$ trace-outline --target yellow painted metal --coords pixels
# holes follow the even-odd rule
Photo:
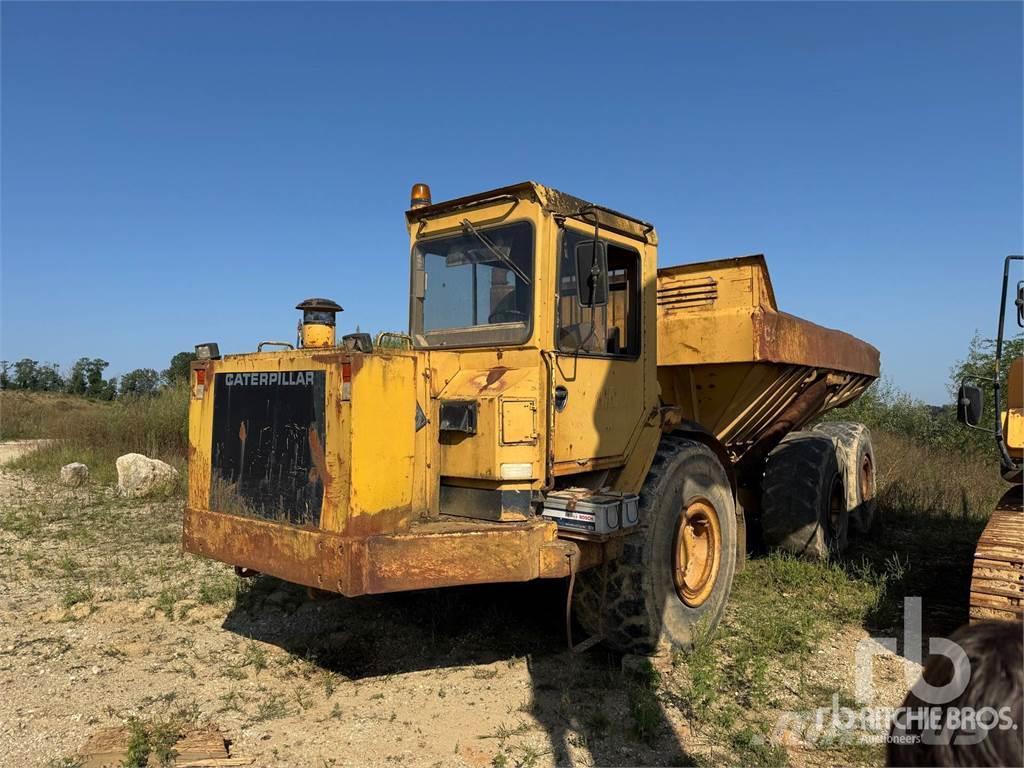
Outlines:
[[[578,479],[632,493],[642,488],[661,437],[666,404],[708,428],[739,456],[815,378],[830,377],[825,408],[853,400],[877,374],[877,352],[859,341],[778,312],[763,257],[753,257],[657,270],[657,233],[647,224],[592,206],[549,188],[528,183],[406,212],[410,241],[461,231],[464,219],[479,228],[526,220],[536,233],[530,337],[518,345],[427,349],[420,338],[412,348],[350,354],[335,347],[332,326],[305,325],[303,349],[239,355],[193,365],[205,375],[205,385],[194,384],[189,414],[190,466],[185,548],[313,586],[354,594],[455,584],[567,575],[571,557],[592,566],[616,550],[561,541],[555,524],[535,518],[528,524],[446,520],[439,501],[441,484],[484,490],[541,492]],[[219,373],[320,370],[326,373],[324,495],[319,530],[225,514],[210,498],[214,377]],[[567,230],[591,237],[597,219],[601,240],[639,254],[638,344],[632,357],[568,353],[557,346],[561,239]],[[444,400],[470,400],[477,404],[476,434],[441,432],[439,414]],[[609,321],[627,337],[625,293],[618,294],[608,309]],[[563,410],[556,411],[553,393],[561,386],[569,393]]]
[[[416,402],[414,384],[416,360],[413,354],[383,353],[381,354],[353,356],[351,390],[351,434],[348,448],[351,495],[349,501],[348,517],[343,529],[351,535],[387,530],[400,530],[408,527],[421,510],[416,509],[414,515],[412,491]]]
[[[1011,457],[1018,459],[1024,457],[1024,358],[1018,358],[1011,361],[1008,370],[1006,393],[1006,400],[1007,408],[1003,412],[1003,427],[1005,444]]]
[[[518,399],[502,398],[501,403],[501,417],[499,443],[504,446],[522,444],[536,445],[539,437],[537,430],[537,399]]]
[[[622,467],[629,459],[651,414],[658,409],[657,362],[655,348],[656,318],[655,293],[657,270],[657,247],[614,232],[601,231],[601,239],[638,253],[640,258],[640,300],[637,315],[640,320],[640,346],[635,359],[603,355],[569,353],[561,350],[554,353],[554,386],[565,388],[568,396],[564,410],[556,415],[553,439],[553,466],[556,476]],[[588,237],[593,235],[594,227],[567,220],[565,228]],[[557,231],[549,246],[554,263],[561,250]],[[557,271],[557,262],[548,268]]]
[[[188,507],[184,516],[184,541],[188,551],[282,578],[294,583],[352,596],[467,584],[525,581],[541,578],[561,578],[569,575],[569,557],[578,560],[587,544],[558,540],[556,525],[540,519],[496,525],[477,521],[455,521],[419,522],[409,530],[358,537],[346,537],[330,531],[309,529]],[[591,550],[589,560],[593,562],[595,553]]]
[[[803,416],[809,422],[822,411],[853,401],[879,374],[878,350],[847,334],[822,327],[779,311],[763,255],[669,267],[659,270],[657,293],[658,377],[664,401],[680,407],[685,418],[703,425],[738,455],[770,427],[812,380],[831,376],[825,402]]]
[[[447,367],[453,362],[477,365],[473,360],[483,357],[480,352],[469,355],[447,352],[431,351],[430,361],[443,363],[443,383],[436,396],[437,404],[445,400],[473,401],[477,403],[478,413],[476,435],[461,434],[440,436],[440,474],[455,484],[461,484],[458,479],[501,480],[501,464],[525,463],[532,466],[530,479],[536,488],[542,484],[545,469],[542,436],[533,430],[533,413],[514,410],[509,412],[512,428],[519,433],[531,433],[531,439],[509,441],[502,438],[506,400],[536,406],[541,396],[541,374],[539,353],[522,354],[517,357],[525,367],[515,369],[511,360],[505,365],[496,365],[492,350],[489,368],[462,368],[453,372]]]
[[[329,348],[335,346],[335,326],[319,323],[304,323],[302,326],[302,346],[306,348]]]
[[[300,349],[278,352],[228,356],[223,359],[193,366],[204,369],[206,382],[202,396],[190,400],[189,506],[198,509],[210,509],[212,423],[213,419],[214,375],[245,372],[322,370],[326,373],[325,444],[323,479],[325,492],[320,524],[323,529],[351,536],[360,532],[406,529],[414,516],[415,393],[414,380],[419,354],[411,352],[371,355],[349,355],[333,350]],[[346,366],[352,372],[349,387],[344,387]],[[381,468],[387,468],[388,482],[381,482]],[[417,518],[422,508],[422,500],[415,507]]]

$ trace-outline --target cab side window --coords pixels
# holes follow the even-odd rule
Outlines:
[[[640,344],[639,321],[639,288],[640,259],[637,251],[602,240],[595,255],[590,258],[592,269],[601,273],[595,282],[607,286],[606,297],[603,290],[597,292],[600,303],[591,305],[587,302],[594,294],[592,287],[594,279],[590,274],[578,274],[587,258],[578,258],[578,247],[582,247],[582,254],[593,254],[593,237],[565,229],[561,236],[561,252],[559,262],[557,343],[560,351],[581,354],[638,357]],[[579,280],[591,282],[585,285],[581,294]]]

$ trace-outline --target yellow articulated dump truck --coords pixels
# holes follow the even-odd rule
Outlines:
[[[779,311],[762,255],[658,269],[656,228],[644,221],[534,183],[523,183],[435,204],[426,185],[415,184],[406,220],[411,242],[409,334],[335,336],[338,305],[324,298],[304,301],[297,343],[261,342],[256,353],[221,355],[216,344],[201,344],[191,374],[189,489],[184,525],[184,549],[255,572],[347,597],[470,584],[566,578],[573,612],[590,638],[629,653],[690,646],[715,628],[754,533],[767,544],[814,558],[845,547],[849,530],[870,527],[875,468],[869,433],[860,425],[838,422],[802,432],[827,410],[850,403],[879,375],[878,351],[863,342]]]
[[[1011,264],[1024,262],[1023,255],[1010,255],[1005,258],[995,354],[995,372],[990,381],[994,404],[994,438],[999,452],[1002,476],[1011,486],[998,503],[981,535],[975,552],[970,593],[970,617],[972,621],[995,619],[1017,621],[1024,619],[1024,357],[1009,361],[1004,392],[1002,379],[1005,317]],[[980,429],[984,409],[982,388],[965,381],[960,386],[957,405],[957,418],[969,427]],[[1016,290],[1016,324],[1024,329],[1024,281],[1019,281]]]

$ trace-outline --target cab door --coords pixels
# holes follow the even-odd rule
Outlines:
[[[644,244],[609,233],[599,233],[595,248],[594,230],[567,220],[558,235],[554,354],[555,415],[553,450],[555,476],[621,466],[657,399],[653,349],[647,351],[643,318],[644,284],[654,285],[654,274],[644,277]],[[647,271],[654,270],[652,257]]]

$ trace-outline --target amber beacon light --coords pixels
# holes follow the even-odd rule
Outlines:
[[[417,183],[412,186],[410,198],[410,208],[414,209],[431,205],[431,192],[429,186],[424,183]]]

